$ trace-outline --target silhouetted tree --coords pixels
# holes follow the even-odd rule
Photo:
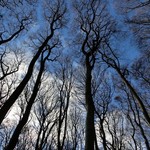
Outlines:
[[[51,39],[53,42],[52,38],[54,38],[55,31],[61,28],[62,28],[63,24],[63,17],[66,10],[67,9],[63,7],[64,3],[63,1],[59,0],[55,2],[54,3],[53,7],[52,7],[45,9],[45,17],[47,24],[48,22],[48,27],[49,29],[48,34],[44,39],[42,43],[38,48],[38,50],[34,56],[33,57],[29,65],[28,70],[25,76],[18,86],[16,88],[14,91],[7,100],[1,108],[0,111],[1,116],[0,119],[0,123],[1,123],[9,110],[14,103],[17,99],[30,79],[32,75],[34,68],[34,66],[39,57],[45,50],[48,46],[48,43]],[[53,46],[55,47],[57,45],[53,45],[52,48]]]
[[[78,41],[77,41],[80,47],[81,47],[81,51],[83,55],[85,68],[86,69],[85,80],[85,102],[87,114],[86,119],[86,128],[85,149],[88,150],[94,149],[94,140],[97,146],[95,137],[94,118],[94,103],[92,93],[92,72],[94,68],[97,58],[98,49],[99,49],[101,44],[105,38],[109,38],[112,32],[111,28],[112,26],[112,22],[106,10],[106,5],[100,0],[97,1],[93,0],[91,1],[86,1],[88,2],[82,1],[75,1],[75,2],[74,6],[77,13],[77,17],[76,18],[78,27],[76,28],[80,31],[79,35],[80,37]]]

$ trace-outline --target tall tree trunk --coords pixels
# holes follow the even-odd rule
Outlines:
[[[134,96],[137,101],[139,106],[142,111],[145,118],[149,126],[150,126],[150,117],[141,99],[138,95],[134,88],[132,86],[129,82],[124,76],[121,72],[119,68],[117,67],[114,69],[117,71],[121,78],[129,89]]]
[[[24,114],[23,115],[22,119],[19,122],[9,142],[6,148],[6,150],[11,150],[9,149],[13,150],[15,147],[18,141],[19,136],[23,128],[27,122],[29,117],[32,106],[36,98],[41,82],[42,72],[43,74],[44,68],[44,67],[46,59],[43,59],[45,60],[41,62],[41,65],[40,70],[37,77],[36,82],[34,87],[33,92],[30,98]]]
[[[52,37],[54,33],[53,31],[50,35],[51,36],[48,36],[41,46],[40,46],[38,51],[31,61],[29,66],[28,69],[27,73],[22,81],[11,95],[1,108],[0,111],[0,124],[1,124],[5,117],[11,107],[15,102],[21,93],[31,77],[33,72],[34,66],[42,51],[47,44],[48,42]]]
[[[92,76],[92,67],[90,66],[89,59],[86,59],[86,83],[85,92],[86,108],[87,112],[86,121],[86,128],[85,143],[85,150],[94,150],[95,133],[94,120],[94,105],[93,101],[91,88]]]

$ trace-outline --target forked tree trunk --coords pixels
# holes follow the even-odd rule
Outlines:
[[[43,74],[44,68],[44,67],[46,59],[45,60],[41,62],[41,65],[40,70],[37,77],[33,91],[33,92],[30,98],[26,108],[25,113],[24,113],[22,118],[19,122],[9,142],[6,148],[4,149],[7,150],[13,150],[15,147],[18,141],[19,136],[23,128],[27,122],[29,117],[32,106],[36,98],[37,94],[38,93],[41,82],[42,72]]]
[[[0,124],[1,124],[5,117],[11,107],[15,102],[18,98],[24,89],[26,85],[30,79],[32,75],[34,67],[34,66],[40,55],[42,51],[47,44],[48,42],[52,37],[54,33],[54,31],[49,35],[51,36],[48,36],[41,46],[40,46],[38,51],[31,61],[29,66],[28,69],[28,70],[23,80],[22,81],[11,95],[1,108],[0,111]]]

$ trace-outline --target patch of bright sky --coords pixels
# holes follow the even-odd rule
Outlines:
[[[113,45],[114,45],[116,49],[118,49],[120,54],[122,54],[121,59],[122,63],[131,62],[136,58],[139,57],[139,52],[138,47],[135,42],[135,40],[133,36],[133,35],[129,29],[128,25],[124,23],[124,19],[122,15],[118,14],[116,10],[115,11],[115,7],[114,5],[115,1],[113,0],[108,0],[109,2],[109,9],[107,9],[111,12],[110,13],[112,16],[117,22],[119,28],[123,31],[125,36],[123,38],[123,34],[121,38],[119,37],[115,37],[117,38],[113,40]]]

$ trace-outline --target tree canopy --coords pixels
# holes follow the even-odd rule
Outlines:
[[[150,149],[150,64],[150,34],[150,1],[106,0],[75,0],[71,1],[63,0],[1,0],[0,3],[0,149],[49,150],[84,150],[141,150]]]

